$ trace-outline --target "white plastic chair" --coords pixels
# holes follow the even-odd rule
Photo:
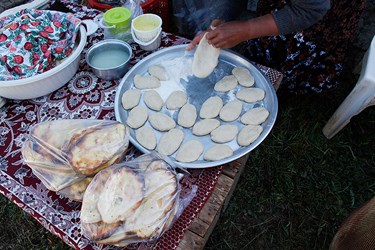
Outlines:
[[[358,81],[353,89],[350,93],[338,108],[326,124],[323,129],[323,134],[329,139],[338,133],[343,127],[349,123],[351,118],[359,113],[367,107],[375,104],[375,36],[374,36],[371,43],[369,48],[365,54],[362,61],[362,67]]]

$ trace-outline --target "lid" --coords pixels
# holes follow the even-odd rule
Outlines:
[[[104,13],[103,19],[106,24],[110,26],[114,25],[116,26],[120,26],[124,25],[129,24],[131,15],[131,13],[129,9],[124,7],[116,7],[109,10]]]

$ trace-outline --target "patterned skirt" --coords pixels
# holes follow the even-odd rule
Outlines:
[[[348,53],[353,43],[358,27],[359,18],[364,8],[365,2],[364,0],[357,1],[354,5],[352,1],[342,0],[331,0],[331,8],[321,21],[309,28],[301,32],[287,35],[274,36],[257,39],[249,40],[239,47],[240,52],[250,60],[278,70],[284,74],[284,77],[280,87],[281,92],[287,91],[298,94],[302,94],[312,92],[321,92],[334,87],[339,83]],[[259,0],[257,14],[262,15],[268,13],[272,10],[283,7],[286,3],[283,1],[276,5],[275,1],[265,0]]]

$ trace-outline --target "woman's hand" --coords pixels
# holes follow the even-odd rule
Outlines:
[[[206,30],[208,31],[204,31],[200,33],[195,37],[194,38],[186,48],[187,52],[188,51],[192,50],[195,46],[199,44],[200,41],[203,37],[206,32],[209,32],[215,29],[216,27],[217,26],[225,22],[225,21],[217,19],[216,19],[211,22],[210,27],[210,28]]]

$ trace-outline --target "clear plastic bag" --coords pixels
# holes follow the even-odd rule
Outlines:
[[[99,172],[90,183],[84,195],[81,211],[81,222],[82,228],[86,236],[97,243],[104,244],[109,244],[119,246],[125,246],[132,243],[145,243],[158,239],[164,232],[170,228],[173,223],[179,216],[189,203],[196,193],[196,188],[194,185],[187,196],[181,197],[181,186],[179,182],[184,175],[176,172],[174,164],[164,157],[156,153],[149,153],[129,161],[114,165]]]
[[[123,3],[122,7],[128,8],[131,12],[132,13],[131,18],[133,19],[138,16],[143,14],[143,11],[141,7],[140,0],[127,0]]]
[[[37,124],[30,128],[28,139],[26,140],[22,149],[22,154],[24,162],[31,168],[33,172],[49,190],[55,191],[75,200],[82,200],[83,194],[88,184],[96,173],[105,168],[111,165],[122,161],[129,143],[129,131],[127,127],[121,123],[114,121],[104,120],[75,119],[71,120],[60,120],[45,122]]]

